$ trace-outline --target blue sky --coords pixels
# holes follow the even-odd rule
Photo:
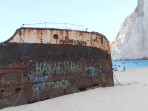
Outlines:
[[[0,2],[0,15],[1,13],[0,20],[0,42],[6,40],[12,36],[16,29],[21,27],[22,24],[42,23],[46,22],[65,23],[69,23],[79,25],[83,25],[83,29],[88,28],[88,31],[94,31],[99,32],[103,34],[107,37],[109,41],[112,41],[114,37],[116,37],[122,23],[127,16],[133,12],[137,5],[137,0],[4,0]],[[82,29],[82,27],[78,27],[68,26],[68,28]],[[50,24],[46,27],[52,27],[54,26]],[[56,27],[64,27],[60,25],[59,25]],[[44,25],[40,25],[40,27],[44,27]],[[39,26],[38,24],[37,27]]]

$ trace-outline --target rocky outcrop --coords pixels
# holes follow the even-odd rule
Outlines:
[[[127,17],[121,26],[120,30],[116,38],[112,41],[111,45],[112,57],[113,60],[126,59],[147,59],[148,57],[148,0],[138,0],[138,4],[136,8],[132,14]]]

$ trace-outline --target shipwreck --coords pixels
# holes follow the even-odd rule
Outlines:
[[[13,36],[5,42],[0,43],[0,109],[6,107],[19,105],[31,103],[64,95],[82,91],[92,88],[97,87],[108,87],[113,86],[113,74],[112,69],[111,56],[109,42],[106,37],[102,34],[97,32],[93,32],[73,30],[66,29],[46,28],[38,28],[22,27],[17,29]]]

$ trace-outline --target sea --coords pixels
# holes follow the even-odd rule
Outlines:
[[[125,70],[129,70],[141,68],[146,68],[147,67],[148,69],[148,60],[115,60],[117,61],[112,61],[112,68],[115,70],[123,71],[124,69],[125,66]]]

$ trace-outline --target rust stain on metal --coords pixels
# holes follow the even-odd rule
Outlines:
[[[9,40],[0,44],[0,109],[11,106],[26,104],[35,102],[76,92],[83,91],[89,89],[93,87],[104,87],[113,86],[113,75],[111,63],[111,58],[109,45],[108,41],[105,36],[99,33],[95,32],[87,32],[72,30],[61,29],[27,28],[19,28],[15,33]]]
[[[70,44],[75,45],[81,44],[85,46],[88,46],[100,48],[103,50],[108,50],[109,52],[109,48],[107,49],[106,49],[104,44],[107,44],[108,46],[108,42],[104,36],[99,33],[95,32],[86,32],[70,30],[50,29],[51,30],[45,29],[34,29],[30,28],[30,29],[25,28],[21,28],[19,31],[19,33],[15,32],[17,33],[9,40],[8,39],[8,43],[36,43],[53,44],[60,44],[62,39],[62,41],[71,40],[69,41],[67,41],[66,44]],[[56,39],[52,36],[56,34],[58,37],[59,35],[58,39]],[[74,42],[75,43],[71,42],[72,39]],[[101,46],[100,44],[101,42]],[[100,36],[102,37],[99,37]],[[84,43],[81,43],[82,42]]]

